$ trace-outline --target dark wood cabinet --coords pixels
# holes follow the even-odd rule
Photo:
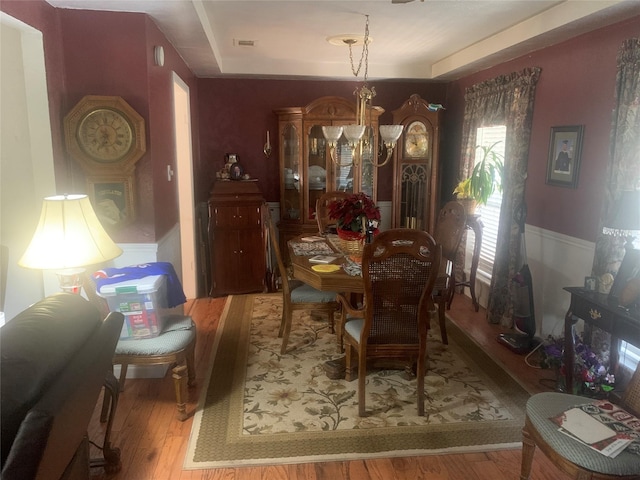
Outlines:
[[[394,178],[392,227],[397,228],[403,227],[419,229],[434,232],[438,210],[439,168],[439,135],[440,111],[432,111],[428,103],[417,94],[413,94],[401,107],[393,112],[393,124],[403,124],[404,128],[394,151]]]
[[[304,107],[292,107],[275,110],[279,123],[280,204],[281,212],[279,227],[281,251],[288,261],[287,241],[299,235],[316,233],[318,229],[315,216],[316,201],[324,192],[341,191],[352,193],[363,192],[376,200],[377,170],[372,164],[372,160],[377,160],[378,136],[372,132],[378,132],[378,118],[385,111],[379,107],[374,107],[366,114],[371,121],[371,130],[356,163],[352,165],[352,154],[344,135],[340,139],[334,153],[336,162],[332,161],[330,151],[322,131],[323,126],[342,126],[356,123],[357,106],[355,102],[339,97],[328,96],[319,98]]]
[[[242,294],[263,291],[265,287],[266,263],[265,232],[263,222],[263,212],[266,207],[265,201],[255,181],[217,181],[210,192],[209,207],[209,237],[212,278],[211,296],[219,296],[233,294]]]

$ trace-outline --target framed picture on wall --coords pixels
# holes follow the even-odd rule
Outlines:
[[[120,177],[116,176],[101,176],[99,177],[88,177],[87,182],[89,196],[92,202],[95,212],[105,229],[110,230],[115,230],[132,222],[135,217],[133,183],[133,176]]]
[[[583,132],[583,125],[570,126],[551,127],[546,183],[552,185],[576,188],[578,180]]]

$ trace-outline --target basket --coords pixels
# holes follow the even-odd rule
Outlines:
[[[363,252],[365,236],[359,232],[346,231],[341,229],[337,229],[337,232],[339,239],[340,248],[343,253],[347,255],[351,255],[357,257],[361,257]]]

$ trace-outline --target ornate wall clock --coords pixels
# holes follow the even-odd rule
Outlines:
[[[97,175],[132,172],[136,163],[146,151],[145,128],[144,120],[125,100],[118,96],[105,96],[87,95],[64,118],[65,139],[67,150],[88,175]]]

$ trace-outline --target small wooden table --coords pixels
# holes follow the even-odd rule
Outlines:
[[[480,306],[476,296],[475,289],[476,277],[479,261],[482,242],[483,228],[483,224],[480,219],[480,215],[475,214],[473,215],[467,215],[466,220],[465,228],[474,232],[474,246],[470,271],[470,276],[469,281],[459,282],[454,283],[456,287],[469,287],[472,301],[475,311],[478,312]],[[453,298],[453,294],[449,299],[448,304],[448,309],[450,309]]]
[[[346,273],[342,268],[336,272],[326,273],[317,272],[311,268],[315,264],[308,261],[311,256],[295,255],[290,245],[288,244],[289,255],[293,269],[293,277],[304,282],[313,287],[319,290],[326,291],[357,293],[364,293],[364,284],[361,276],[353,276]],[[346,262],[345,256],[340,256],[331,264],[341,265]],[[302,242],[303,235],[289,241],[292,242]],[[342,253],[337,251],[327,239],[326,243],[338,253],[342,255]]]
[[[608,295],[586,290],[581,287],[566,287],[563,289],[571,294],[571,302],[565,317],[564,339],[565,347],[564,357],[565,369],[565,381],[569,392],[573,382],[573,374],[575,353],[573,337],[574,326],[579,319],[583,320],[586,326],[596,327],[611,334],[610,359],[610,368],[615,375],[618,365],[618,346],[619,340],[623,340],[636,346],[640,346],[640,311],[630,312],[619,306],[617,301],[611,301]],[[590,337],[585,335],[585,343],[590,343]],[[585,327],[585,332],[589,331]]]

